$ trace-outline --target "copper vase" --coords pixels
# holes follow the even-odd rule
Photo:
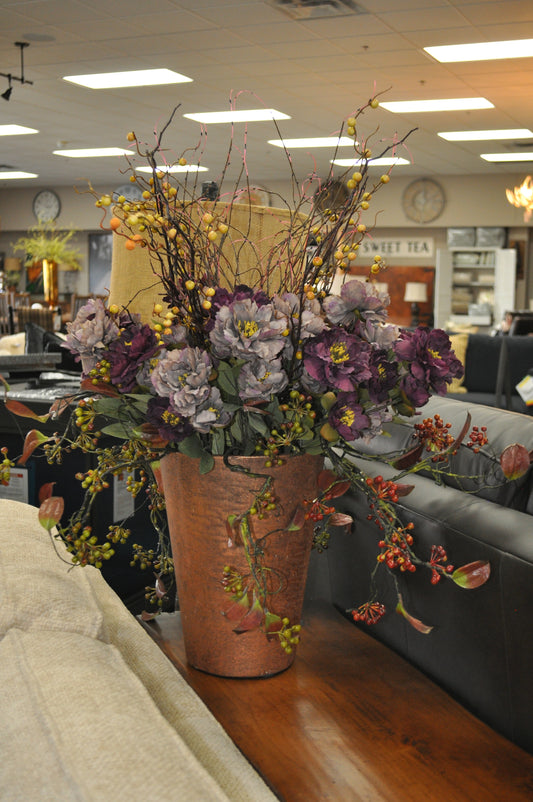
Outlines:
[[[58,289],[58,263],[52,260],[43,259],[42,265],[43,277],[43,283],[44,299],[49,308],[57,308],[59,296]]]
[[[160,460],[187,660],[192,666],[212,674],[231,677],[262,677],[275,674],[288,668],[294,660],[294,651],[288,654],[281,648],[278,637],[267,637],[263,629],[257,628],[237,634],[234,630],[236,623],[225,616],[232,603],[223,585],[223,568],[229,564],[244,575],[250,574],[243,545],[227,526],[228,516],[241,514],[249,508],[264,479],[233,471],[224,465],[222,457],[215,457],[215,468],[203,476],[198,471],[199,460],[175,452]],[[312,521],[306,521],[300,529],[286,530],[303,499],[311,500],[317,496],[317,479],[323,465],[322,456],[298,455],[288,458],[283,465],[266,469],[264,456],[234,457],[231,462],[257,474],[273,476],[272,491],[276,498],[276,509],[261,519],[250,515],[252,535],[264,551],[264,563],[276,578],[276,592],[268,602],[271,611],[290,620],[291,624],[300,622],[313,533]]]

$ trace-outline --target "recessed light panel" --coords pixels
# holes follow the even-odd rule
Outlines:
[[[533,133],[530,129],[502,129],[470,131],[441,132],[437,133],[440,137],[448,141],[469,141],[521,139],[533,137]]]
[[[54,155],[64,156],[71,158],[83,158],[104,157],[115,156],[134,155],[133,151],[114,147],[108,148],[73,149],[61,150],[52,151]]]
[[[493,104],[485,98],[478,97],[472,98],[463,98],[420,100],[413,101],[381,102],[379,106],[394,113],[432,112],[483,109],[494,108]]]
[[[268,140],[269,144],[282,148],[310,148],[331,147],[329,148],[354,146],[354,140],[347,137],[315,137],[313,138],[285,139],[285,140],[278,139]]]
[[[347,167],[353,167],[361,165],[363,163],[368,163],[369,167],[376,166],[403,165],[410,164],[409,160],[399,157],[382,157],[368,160],[358,159],[338,159],[330,160],[330,163],[340,166]]]
[[[0,180],[19,179],[33,178],[37,178],[38,174],[31,173],[19,171],[7,171],[5,172],[0,172]]]
[[[182,115],[194,121],[207,124],[214,123],[252,122],[285,119],[290,119],[290,116],[278,111],[274,109],[253,109],[249,110],[234,110],[218,112],[192,113]]]
[[[192,164],[188,165],[162,165],[155,168],[157,172],[170,173],[200,172],[209,170],[208,168],[203,166]],[[143,173],[148,173],[152,174],[153,171],[151,167],[138,167],[135,171]]]
[[[5,124],[0,126],[0,136],[5,136],[18,135],[40,133],[37,129],[27,127],[14,124]]]
[[[481,158],[490,162],[526,162],[533,161],[533,152],[525,152],[521,153],[490,153],[480,154]]]
[[[533,57],[533,39],[522,39],[518,40],[512,40],[440,46],[432,46],[423,48],[427,53],[440,62],[461,62]]]
[[[193,81],[193,79],[167,69],[151,69],[120,72],[66,76],[62,77],[66,81],[94,89],[100,89],[170,84]]]

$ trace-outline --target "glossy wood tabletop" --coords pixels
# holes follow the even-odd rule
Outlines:
[[[478,720],[410,664],[352,624],[327,605],[314,605],[305,612],[302,639],[293,667],[275,677],[255,680],[218,678],[193,669],[187,664],[183,645],[179,613],[163,614],[145,627],[282,801],[289,802],[452,802],[531,802],[533,798],[533,757]]]

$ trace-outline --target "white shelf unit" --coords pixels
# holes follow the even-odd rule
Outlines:
[[[445,328],[448,323],[477,325],[483,327],[489,327],[498,323],[502,320],[505,311],[515,309],[516,253],[514,249],[508,249],[481,247],[463,247],[459,248],[437,250],[435,293],[435,325],[440,328]]]

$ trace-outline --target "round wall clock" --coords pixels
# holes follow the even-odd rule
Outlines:
[[[429,223],[439,217],[443,210],[445,205],[445,197],[443,189],[439,183],[432,179],[423,178],[414,180],[405,190],[402,199],[402,203],[405,214],[410,220],[420,223]]]
[[[52,190],[46,189],[38,192],[33,199],[33,212],[37,219],[42,222],[47,222],[55,220],[59,216],[61,209],[61,204],[58,195]]]

